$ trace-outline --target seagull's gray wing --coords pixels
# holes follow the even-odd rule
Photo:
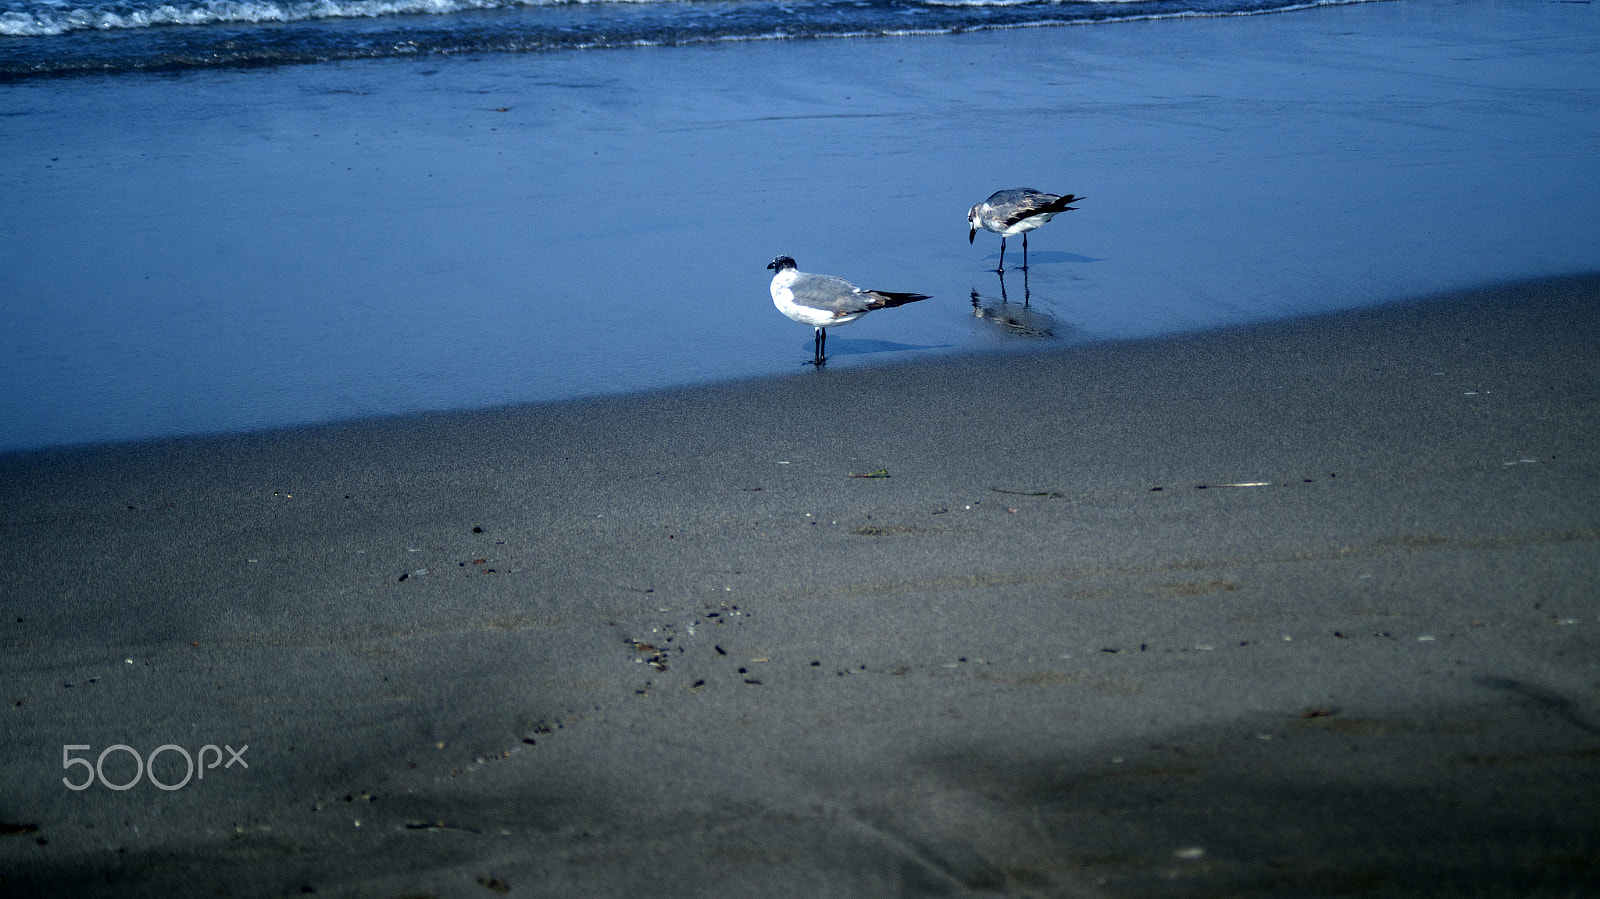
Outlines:
[[[1004,191],[995,196],[1002,199],[996,202],[995,198],[991,198],[991,205],[995,207],[996,213],[1004,216],[1001,220],[1005,226],[1009,226],[1034,216],[1046,213],[1059,213],[1068,209],[1068,205],[1080,198],[1070,195],[1060,196],[1024,189]]]
[[[800,273],[790,287],[796,304],[813,309],[828,311],[837,316],[841,316],[864,312],[872,308],[874,297],[842,279],[833,276],[805,273]]]

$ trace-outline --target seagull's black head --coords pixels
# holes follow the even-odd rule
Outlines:
[[[786,255],[781,255],[773,260],[766,268],[779,273],[785,269],[791,269],[796,268],[796,263],[794,259]]]

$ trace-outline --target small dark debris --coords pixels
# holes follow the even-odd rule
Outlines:
[[[509,892],[511,888],[510,885],[494,877],[478,877],[477,882],[482,886],[494,892],[504,894]]]
[[[1156,486],[1151,488],[1150,487],[1150,492],[1161,492],[1164,488],[1160,486]]]
[[[1311,708],[1301,712],[1299,716],[1302,719],[1311,719],[1334,716],[1337,712],[1337,709]]]
[[[536,740],[531,737],[525,737],[521,739],[521,743],[528,745],[537,745]]]
[[[744,674],[748,673],[746,668],[742,667],[738,668],[738,673],[743,674]]]
[[[819,667],[821,662],[817,660],[813,660],[810,664],[811,667]]]
[[[727,655],[726,651],[719,645],[715,645],[714,648],[716,652],[720,655]]]
[[[692,689],[697,689],[705,685],[706,681],[702,679],[696,680],[692,686]]]
[[[18,824],[0,823],[0,836],[20,835],[37,832],[39,829],[38,825],[30,823]]]
[[[479,534],[483,533],[483,528],[480,526],[475,526],[472,530],[473,533],[479,533]]]
[[[1120,651],[1118,648],[1112,647],[1103,647],[1100,651],[1104,653],[1109,653],[1114,654]]]
[[[753,678],[746,678],[744,683],[752,685],[762,685],[762,683],[759,679]]]
[[[409,578],[409,574],[401,574],[398,579],[399,582],[403,582]]]

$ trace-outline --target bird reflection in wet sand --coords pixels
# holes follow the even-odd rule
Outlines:
[[[1064,325],[1047,313],[1031,307],[1031,293],[1028,286],[1026,270],[1024,270],[1023,285],[1023,303],[1019,305],[1008,300],[1004,273],[999,273],[1000,297],[999,302],[985,302],[985,298],[974,288],[971,293],[974,318],[986,321],[1015,336],[1039,339],[1051,339],[1070,330],[1070,325]]]

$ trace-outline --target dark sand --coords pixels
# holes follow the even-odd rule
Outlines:
[[[1386,895],[1576,896],[1600,889],[1600,357],[1600,278],[1536,282],[1361,312],[1138,343],[806,373],[718,388],[218,439],[6,458],[0,462],[0,591],[5,604],[0,871],[6,895],[870,896],[987,894],[1115,896]],[[245,761],[174,790],[64,787],[63,745],[93,762],[108,745],[247,746]],[[183,779],[182,758],[168,749],[156,770],[165,783]],[[130,756],[107,756],[107,780],[131,778]]]

